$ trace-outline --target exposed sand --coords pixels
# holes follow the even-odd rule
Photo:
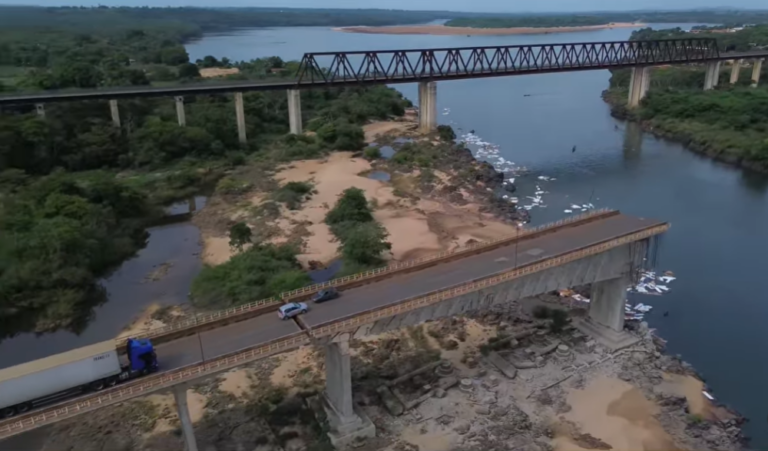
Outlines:
[[[479,213],[480,206],[465,190],[461,190],[469,204],[458,206],[440,200],[420,198],[417,202],[394,195],[394,184],[406,192],[414,188],[418,173],[394,176],[392,182],[384,182],[366,177],[373,167],[365,158],[352,158],[353,152],[334,152],[324,159],[296,161],[279,168],[273,177],[282,185],[292,181],[313,183],[316,193],[296,210],[281,209],[281,217],[269,224],[279,230],[279,235],[271,238],[271,242],[278,244],[285,242],[302,227],[307,230],[301,235],[305,246],[298,258],[306,267],[311,260],[327,264],[339,257],[339,243],[323,220],[345,189],[355,187],[363,190],[367,198],[375,205],[374,217],[387,229],[392,246],[391,253],[385,258],[400,261],[423,257],[445,250],[451,250],[464,245],[470,240],[483,241],[495,239],[516,233],[515,227]],[[227,236],[212,236],[204,232],[202,257],[205,263],[215,265],[225,262],[233,255]],[[404,132],[415,125],[408,121],[382,121],[369,124],[364,127],[367,142],[373,142],[380,134]],[[258,193],[250,198],[241,209],[257,206],[269,198],[268,193]],[[438,179],[445,181],[449,179],[447,174],[434,171]],[[231,218],[236,219],[243,211],[231,213]]]
[[[315,367],[315,361],[312,357],[313,349],[307,345],[294,351],[280,355],[280,363],[273,371],[270,377],[271,383],[276,386],[292,387],[292,380],[299,370],[308,366]]]
[[[207,401],[207,397],[190,389],[187,392],[188,407],[191,419],[193,423],[200,421],[203,417],[205,413],[205,408]],[[147,396],[147,400],[157,405],[160,411],[167,411],[176,412],[176,406],[173,394],[154,394]],[[154,430],[149,435],[174,430],[175,428],[168,419],[162,418],[156,422]]]
[[[202,78],[213,78],[218,77],[240,73],[238,68],[204,68],[199,70],[200,74]]]
[[[568,401],[573,410],[564,415],[566,419],[575,423],[586,433],[602,440],[618,450],[670,451],[679,450],[670,436],[654,416],[658,411],[658,407],[652,402],[646,399],[640,390],[618,379],[602,376],[590,381],[584,390],[571,390],[568,395]],[[558,437],[555,441],[556,450],[567,451],[583,449],[573,444],[568,438]]]
[[[506,35],[529,34],[544,34],[589,31],[618,28],[639,28],[646,25],[639,23],[612,23],[601,25],[569,27],[545,27],[495,28],[452,27],[441,25],[422,25],[404,26],[370,27],[363,26],[334,28],[334,31],[353,33],[384,34],[460,35]]]
[[[241,368],[239,369],[231,370],[223,375],[221,383],[219,385],[219,389],[225,392],[230,393],[236,397],[240,397],[251,392],[251,382],[249,376],[249,371],[245,368]]]

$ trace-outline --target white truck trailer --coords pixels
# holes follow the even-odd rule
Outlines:
[[[128,339],[126,354],[129,361],[128,365],[121,365],[116,346],[113,340],[103,342],[0,370],[0,418],[7,418],[19,413],[27,412],[36,406],[87,390],[98,390],[158,370],[157,359],[150,340]]]

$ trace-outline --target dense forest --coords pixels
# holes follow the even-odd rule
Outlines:
[[[471,17],[467,15],[447,21],[445,26],[483,28],[506,28],[527,27],[540,28],[602,25],[612,23],[702,23],[735,25],[768,23],[768,11],[757,10],[751,11],[715,11],[711,10],[693,11],[657,12],[640,11],[620,12],[598,12],[587,14],[568,14],[506,15],[502,17]]]
[[[613,71],[609,88],[604,97],[611,103],[614,115],[640,121],[649,129],[660,135],[683,142],[693,149],[719,159],[763,171],[768,169],[768,68],[762,66],[761,83],[757,88],[750,87],[752,72],[751,60],[740,70],[738,83],[730,85],[731,64],[722,64],[718,88],[704,92],[704,67],[695,65],[654,68],[652,73],[649,93],[636,110],[626,109],[626,99],[630,78],[629,70]],[[717,38],[721,50],[727,46],[733,46],[739,51],[768,45],[768,25],[760,25],[732,33],[701,33],[696,36],[709,36]],[[679,29],[653,31],[649,29],[634,32],[631,39],[654,39],[680,36],[685,34]]]
[[[293,159],[318,157],[334,149],[358,150],[364,145],[361,124],[371,119],[402,115],[409,104],[397,91],[382,87],[303,91],[302,118],[314,135],[290,136],[285,92],[256,92],[244,94],[248,144],[239,144],[232,95],[189,96],[185,100],[187,126],[178,126],[173,99],[136,99],[120,101],[121,128],[113,127],[107,101],[73,102],[47,105],[44,119],[29,106],[3,107],[0,114],[0,339],[22,331],[84,330],[95,307],[107,300],[98,280],[146,244],[146,228],[162,216],[164,205],[205,189],[227,194],[247,189],[246,183],[235,175],[242,169],[254,167],[266,168]],[[182,42],[200,31],[232,26],[235,20],[245,20],[249,15],[225,9],[205,16],[193,9],[57,8],[4,8],[10,15],[0,14],[0,78],[0,90],[55,89],[197,81],[201,67],[239,67],[237,78],[287,77],[299,63],[274,57],[238,63],[209,57],[191,63]],[[228,269],[235,276],[237,262],[244,262],[250,277],[242,292],[254,295],[254,283],[276,277],[275,281],[258,285],[265,295],[303,285],[307,277],[295,277],[297,249],[289,246],[275,248],[256,244]],[[293,12],[287,15],[274,11],[275,17],[293,24],[360,22],[363,12],[350,13],[346,19]],[[252,21],[269,19],[269,14],[251,14]],[[39,13],[30,19],[29,10]]]

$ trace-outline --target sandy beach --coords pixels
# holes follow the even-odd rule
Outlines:
[[[543,34],[601,30],[605,29],[641,27],[645,24],[637,23],[609,23],[609,24],[589,26],[559,27],[491,28],[451,27],[440,25],[423,25],[380,27],[368,27],[364,26],[336,28],[332,30],[341,32],[356,33],[381,34],[411,34],[434,35],[506,35],[529,34]]]

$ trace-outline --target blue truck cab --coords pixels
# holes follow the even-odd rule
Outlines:
[[[126,353],[129,363],[129,372],[134,373],[146,374],[157,371],[159,367],[156,354],[153,345],[149,339],[137,339],[129,338],[126,344]]]

